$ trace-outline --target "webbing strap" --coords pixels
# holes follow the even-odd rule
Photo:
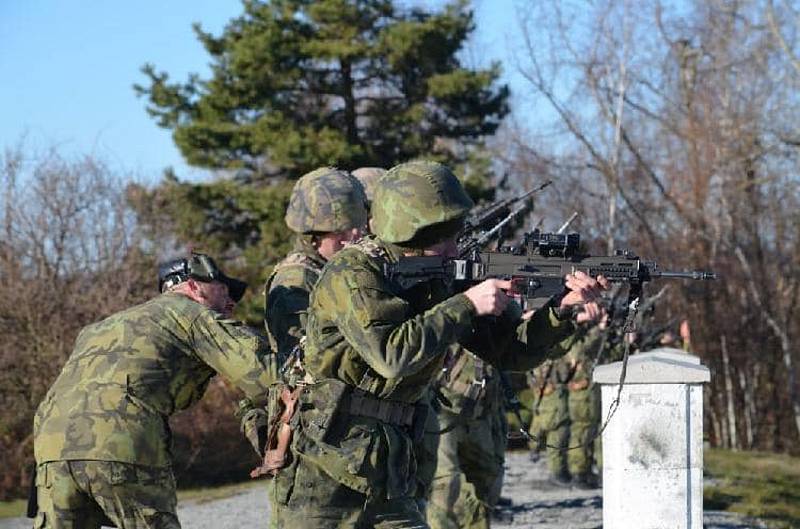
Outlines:
[[[350,414],[364,416],[374,418],[392,424],[400,426],[410,426],[413,424],[415,409],[415,405],[406,403],[377,398],[362,391],[354,390],[349,396],[349,403],[347,407]]]

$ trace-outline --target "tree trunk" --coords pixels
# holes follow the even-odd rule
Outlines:
[[[729,355],[727,349],[727,343],[724,335],[720,337],[723,366],[723,370],[725,390],[725,397],[727,413],[727,418],[730,448],[735,450],[739,448],[738,441],[735,411],[733,393],[733,387],[730,366]]]
[[[344,111],[345,121],[348,143],[351,145],[357,145],[360,143],[358,135],[356,112],[356,107],[355,97],[353,92],[354,86],[352,75],[352,65],[347,59],[341,59],[342,87],[342,95],[345,106]]]

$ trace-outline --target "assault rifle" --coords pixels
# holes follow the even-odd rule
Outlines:
[[[691,271],[673,271],[661,270],[655,261],[645,261],[629,251],[618,251],[614,256],[592,256],[581,253],[579,249],[580,237],[578,233],[562,234],[541,232],[537,229],[526,234],[520,246],[504,246],[495,251],[470,250],[468,256],[451,259],[438,256],[417,256],[403,257],[396,263],[385,264],[385,275],[406,290],[418,284],[437,278],[453,285],[456,290],[463,290],[486,279],[493,278],[510,280],[512,284],[510,295],[518,299],[524,310],[537,309],[564,293],[564,275],[581,271],[592,277],[602,275],[612,283],[623,283],[629,286],[629,301],[637,300],[641,297],[643,284],[658,278],[704,280],[717,279],[713,272],[695,270]]]
[[[463,256],[473,249],[481,248],[509,222],[530,208],[529,199],[535,194],[543,190],[553,182],[549,180],[537,187],[529,190],[517,197],[502,199],[482,207],[475,207],[466,218],[463,232],[459,240],[460,254]]]

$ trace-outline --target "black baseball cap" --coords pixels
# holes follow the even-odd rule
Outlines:
[[[218,281],[227,285],[231,299],[236,302],[240,301],[247,287],[246,282],[227,276],[221,271],[212,258],[205,254],[193,252],[189,258],[177,258],[160,264],[158,269],[159,291],[162,292],[166,289],[192,278],[196,280],[205,282]]]

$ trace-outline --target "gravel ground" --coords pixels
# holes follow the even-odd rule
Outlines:
[[[510,452],[507,457],[503,497],[511,499],[512,504],[498,510],[498,516],[493,525],[496,529],[532,527],[539,529],[600,529],[602,525],[602,499],[600,491],[586,491],[553,487],[548,483],[544,460],[534,463],[530,461],[526,452]],[[179,516],[185,529],[237,529],[243,527],[266,527],[269,516],[265,487],[258,487],[251,490],[228,498],[206,502],[187,501],[179,505]],[[704,529],[765,529],[765,525],[735,514],[716,511],[706,511],[704,517]],[[23,519],[0,520],[0,529],[21,529],[30,527],[30,521]]]

